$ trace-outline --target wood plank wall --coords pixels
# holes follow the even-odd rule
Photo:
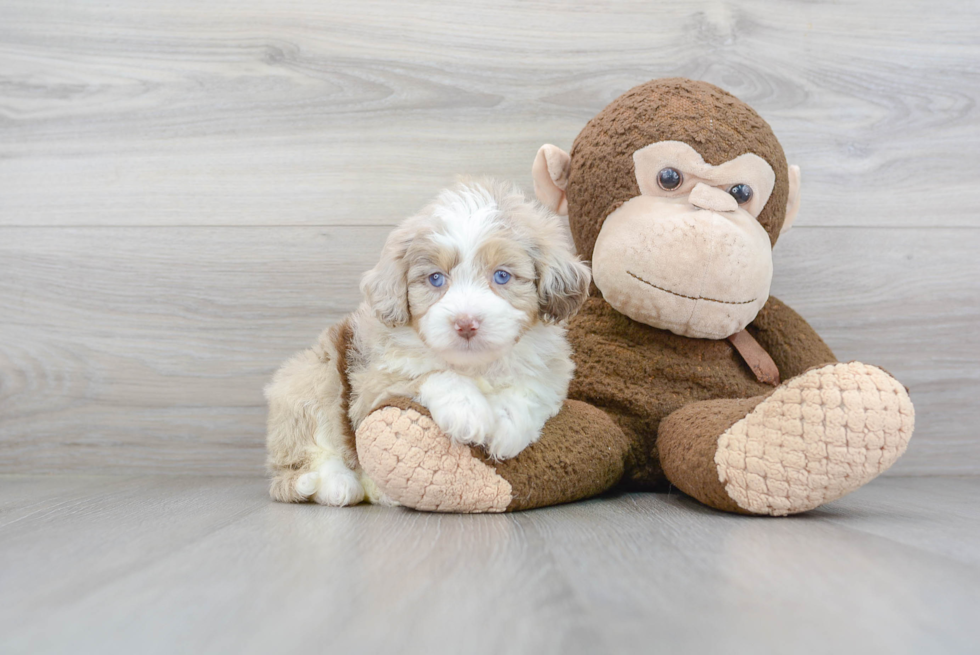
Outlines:
[[[803,167],[804,204],[795,229],[777,244],[774,293],[806,316],[842,358],[881,364],[909,386],[918,412],[916,437],[894,474],[974,474],[980,472],[980,108],[980,4],[958,0],[597,2],[262,1],[114,0],[96,3],[0,0],[0,472],[157,472],[250,475],[261,473],[264,412],[261,387],[279,362],[356,304],[358,275],[373,264],[388,229],[461,173],[491,174],[530,186],[529,167],[538,146],[548,141],[566,148],[587,120],[621,92],[652,77],[685,76],[720,84],[753,105],[773,126],[791,161]]]

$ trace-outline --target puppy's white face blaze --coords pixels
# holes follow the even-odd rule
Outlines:
[[[473,207],[463,201],[436,208],[433,214],[433,230],[427,234],[419,235],[408,250],[408,303],[413,326],[427,345],[449,363],[458,366],[478,366],[499,358],[513,347],[527,327],[537,320],[538,302],[535,267],[530,250],[533,246],[523,238],[496,206]]]

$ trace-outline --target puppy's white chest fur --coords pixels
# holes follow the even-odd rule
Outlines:
[[[363,355],[352,359],[348,371],[351,389],[350,418],[355,429],[371,410],[392,396],[407,396],[428,408],[437,424],[452,438],[462,443],[483,446],[492,457],[503,459],[513,457],[539,438],[542,425],[561,409],[574,368],[562,326],[537,322],[530,327],[513,347],[496,359],[464,365],[453,365],[431,350],[420,335],[411,330],[388,329],[376,320],[365,306],[354,316],[355,348]]]

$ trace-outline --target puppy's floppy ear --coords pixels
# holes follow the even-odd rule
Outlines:
[[[397,228],[389,235],[384,246],[380,260],[376,266],[363,275],[359,288],[366,298],[380,321],[389,327],[395,327],[406,324],[410,318],[408,303],[407,275],[408,267],[406,255],[417,231],[414,221],[410,220]]]
[[[573,249],[570,238],[555,234],[540,244],[540,253],[536,261],[539,310],[543,319],[552,322],[560,322],[575,315],[587,299],[591,280],[591,272],[589,266],[578,258]]]

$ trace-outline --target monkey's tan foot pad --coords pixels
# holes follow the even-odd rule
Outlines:
[[[841,497],[865,484],[890,467],[905,451],[914,427],[914,410],[906,389],[881,368],[853,362],[829,365],[809,371],[782,384],[747,416],[736,423],[720,437],[715,457],[719,478],[731,498],[742,508],[754,514],[785,515],[806,511]]]
[[[512,500],[512,486],[490,466],[472,454],[470,447],[453,442],[440,430],[431,417],[402,402],[403,406],[388,406],[374,411],[361,423],[356,434],[357,453],[363,470],[389,498],[402,505],[424,511],[478,513],[506,511]]]

